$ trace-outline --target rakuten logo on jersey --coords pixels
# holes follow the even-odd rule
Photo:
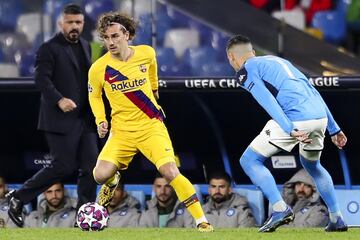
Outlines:
[[[137,88],[145,84],[146,82],[146,78],[142,78],[144,79],[136,79],[132,81],[121,81],[115,82],[110,84],[112,92],[113,91],[126,91],[132,89]]]

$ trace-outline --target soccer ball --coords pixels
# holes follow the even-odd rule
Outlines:
[[[106,209],[102,206],[97,203],[93,202],[90,202],[83,204],[79,209],[77,213],[76,219],[78,227],[84,231],[98,231],[102,230],[107,227],[109,218],[109,215]]]

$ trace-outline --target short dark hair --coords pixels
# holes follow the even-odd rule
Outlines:
[[[219,171],[212,173],[209,178],[209,184],[212,179],[221,179],[225,180],[231,187],[232,181],[232,180],[229,174],[224,171]]]
[[[250,39],[247,37],[243,35],[239,35],[241,34],[237,35],[236,35],[230,38],[227,42],[226,50],[228,50],[235,45],[240,44],[246,44],[251,43]]]
[[[75,14],[73,15],[79,14],[83,14],[83,12],[80,6],[76,4],[72,3],[71,3],[67,5],[63,8],[62,14]]]

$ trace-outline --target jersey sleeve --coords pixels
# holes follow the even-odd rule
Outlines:
[[[150,60],[151,58],[149,69],[149,77],[151,85],[151,87],[153,91],[158,89],[158,81],[157,64],[155,49],[151,48],[150,55]]]
[[[97,71],[93,65],[90,69],[88,75],[88,84],[89,100],[92,111],[95,117],[96,125],[98,125],[102,122],[107,121],[106,116],[104,104],[102,97],[102,93],[103,85],[101,79],[99,79]]]
[[[341,130],[339,126],[335,120],[327,105],[318,91],[313,87],[314,90],[317,95],[318,95],[322,102],[326,111],[328,122],[327,129],[330,135],[331,136],[332,136],[340,132]]]
[[[245,89],[250,92],[255,99],[265,110],[271,117],[271,118],[275,120],[286,133],[290,134],[294,127],[293,123],[289,119],[285,114],[275,98],[267,88],[254,67],[254,66],[250,67],[244,67],[238,72],[238,76],[240,81],[241,86]]]

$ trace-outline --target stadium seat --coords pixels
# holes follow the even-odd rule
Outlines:
[[[184,55],[182,59],[182,64],[186,67],[190,69],[191,69],[191,73],[196,76],[197,76],[202,73],[201,68],[204,64],[216,62],[217,57],[217,53],[216,52],[212,47],[206,46],[207,47],[190,48],[186,49]]]
[[[157,45],[159,46],[163,46],[164,41],[166,32],[172,28],[173,27],[171,18],[163,11],[159,11],[158,13],[157,11],[155,16],[156,22],[156,35]]]
[[[217,60],[220,61],[226,61],[227,63],[228,59],[227,61],[226,47],[228,39],[230,38],[228,34],[218,31],[213,30],[211,36],[211,46],[216,50],[217,54]]]
[[[38,34],[42,31],[42,26],[41,21],[43,21],[44,33],[50,33],[51,31],[51,23],[50,16],[48,15],[42,15],[39,13],[27,13],[19,16],[17,23],[17,32],[24,33],[29,43],[33,43]]]
[[[3,52],[4,56],[4,62],[11,63],[15,63],[15,55],[16,51],[21,50],[30,49],[31,45],[26,41],[26,36],[22,33],[15,33],[7,32],[5,33],[0,33],[0,46]]]
[[[195,48],[200,46],[200,36],[198,31],[196,30],[191,29],[187,28],[178,28],[176,29],[172,29],[166,32],[164,42],[164,47],[169,47],[174,48],[177,58],[180,59],[183,55],[186,49],[189,48]]]
[[[213,29],[210,27],[198,21],[193,19],[189,19],[188,25],[189,23],[189,28],[192,29],[197,30],[200,34],[200,38],[201,46],[211,46],[212,36]]]
[[[342,212],[344,219],[347,224],[351,226],[355,226],[359,227],[360,225],[360,190],[355,190],[335,189],[336,193],[337,199],[339,203],[341,212]]]
[[[15,53],[15,60],[19,67],[20,75],[20,76],[25,77],[33,76],[35,71],[34,67],[35,61],[35,54],[32,50],[28,50],[22,51],[20,50]]]
[[[145,193],[142,191],[127,191],[129,195],[133,196],[135,198],[140,202],[141,206],[141,210],[144,210],[145,208]]]
[[[264,200],[262,192],[260,190],[256,190],[240,188],[234,188],[233,190],[234,192],[239,194],[242,196],[246,197],[249,203],[249,205],[255,218],[257,225],[261,225],[264,221],[265,215]]]
[[[83,2],[84,10],[85,8],[85,13],[95,22],[96,22],[99,16],[104,13],[115,10],[113,1],[111,0],[84,0]]]
[[[228,77],[233,77],[235,76],[235,72],[228,62],[211,62],[209,63],[204,64],[199,68],[198,68],[196,72],[195,72],[197,76],[212,77],[221,77],[219,76]]]
[[[315,14],[312,20],[312,26],[316,28],[318,28],[322,31],[324,35],[324,39],[328,42],[336,44],[339,44],[345,39],[346,35],[346,22],[345,17],[341,12],[335,11],[322,11],[315,13]]]
[[[9,31],[14,31],[16,26],[18,16],[20,15],[23,9],[22,1],[6,0],[1,0],[0,3],[0,28],[2,32]]]
[[[177,64],[163,64],[158,66],[158,75],[162,77],[166,76],[169,77],[186,76],[191,76],[189,68],[186,68],[185,66]]]
[[[56,26],[56,24],[57,20],[61,13],[65,5],[66,6],[68,4],[74,2],[71,0],[45,0],[44,3],[43,10],[44,8],[44,14],[51,16],[52,26]]]
[[[182,13],[178,11],[171,7],[167,7],[167,14],[171,19],[172,21],[172,25],[176,28],[187,28],[189,27],[188,20],[189,22],[189,17]]]
[[[300,8],[295,8],[291,10],[286,10],[274,11],[272,14],[273,17],[280,20],[283,19],[287,24],[296,28],[300,30],[304,30],[305,28],[306,22],[305,15],[302,9]]]
[[[151,15],[149,14],[144,14],[139,17],[139,23],[136,34],[135,38],[132,42],[132,44],[137,45],[145,44],[148,45],[152,45],[152,22]]]
[[[157,58],[157,62],[159,66],[165,64],[175,65],[177,61],[177,60],[174,49],[172,48],[157,48],[156,50]]]
[[[19,77],[19,70],[16,64],[8,63],[1,63],[0,66],[0,78],[15,77]]]
[[[119,4],[118,8],[117,8],[120,12],[125,13],[131,16],[133,16],[137,19],[140,15],[150,13],[151,11],[151,1],[147,0],[123,0],[119,1],[114,1],[115,4]]]

